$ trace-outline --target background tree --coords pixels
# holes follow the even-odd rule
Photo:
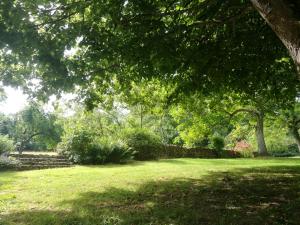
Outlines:
[[[283,111],[281,115],[282,115],[281,120],[286,124],[291,135],[294,139],[294,140],[297,145],[299,153],[300,151],[300,136],[299,132],[300,126],[300,108],[299,103],[297,98],[295,101],[295,104],[287,110]]]
[[[17,144],[17,147],[21,153],[24,149],[37,148],[40,150],[45,150],[50,149],[55,147],[60,140],[61,133],[62,131],[60,126],[56,124],[56,118],[53,114],[45,113],[39,105],[35,103],[31,103],[30,105],[20,112],[15,116],[15,124],[13,136]],[[34,145],[38,145],[35,148]]]
[[[199,94],[188,97],[183,97],[179,103],[173,105],[171,110],[171,114],[177,123],[178,136],[176,139],[178,145],[183,141],[186,146],[193,147],[208,147],[212,140],[214,136],[219,136],[223,137],[227,136],[230,131],[231,127],[228,120],[222,111],[218,111],[214,109],[214,102],[210,98],[202,96]]]
[[[13,116],[9,116],[4,114],[0,114],[0,133],[3,135],[9,135],[7,136],[12,137],[14,134],[15,120],[14,122]]]

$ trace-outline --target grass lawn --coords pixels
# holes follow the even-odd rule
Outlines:
[[[135,225],[139,224],[180,225],[187,224],[191,225],[204,224],[228,225],[247,224],[251,225],[276,224],[300,224],[300,159],[187,159],[163,160],[156,162],[135,163],[127,165],[90,166],[77,166],[72,168],[54,169],[18,172],[0,172],[0,224],[33,225],[90,225],[97,224],[101,225],[122,224]]]

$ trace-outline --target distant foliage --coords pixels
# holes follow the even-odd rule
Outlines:
[[[280,143],[273,143],[273,144],[269,146],[269,151],[272,156],[279,157],[289,157],[299,155],[299,151],[297,146],[296,144],[292,144],[288,145]]]
[[[6,152],[10,152],[14,150],[14,144],[13,142],[8,136],[0,135],[0,155]]]
[[[58,149],[60,153],[67,156],[72,161],[77,163],[88,164],[94,164],[117,163],[124,163],[129,160],[133,159],[133,155],[132,151],[120,142],[115,141],[104,138],[100,138],[89,132],[80,130],[82,131],[77,131],[70,134],[66,134],[63,138],[62,142],[59,144]]]
[[[149,160],[158,159],[159,157],[159,153],[162,147],[161,141],[159,137],[153,133],[144,129],[130,129],[132,130],[128,130],[124,133],[123,138],[128,147],[129,147],[135,152],[135,159],[140,160]]]

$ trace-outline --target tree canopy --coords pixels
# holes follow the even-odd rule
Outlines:
[[[147,0],[119,0],[115,1],[99,0],[65,0],[13,1],[3,0],[0,5],[0,44],[1,56],[0,61],[1,79],[4,84],[23,86],[27,92],[33,92],[41,98],[67,91],[77,90],[89,108],[97,107],[99,102],[103,102],[106,109],[120,103],[129,108],[133,114],[139,115],[139,122],[141,129],[145,125],[146,117],[151,118],[155,113],[160,122],[158,126],[163,134],[163,117],[170,116],[166,106],[173,97],[179,102],[186,101],[187,95],[193,98],[201,95],[200,104],[205,104],[204,97],[220,103],[223,108],[229,108],[239,112],[243,111],[254,112],[260,124],[261,138],[264,145],[263,135],[264,119],[265,115],[294,107],[298,91],[299,82],[297,77],[299,37],[299,2],[291,0],[268,1],[264,0],[236,0],[230,1],[208,0],[153,1]],[[199,118],[192,113],[189,118],[195,129],[183,129],[188,134],[195,133],[195,141],[199,135],[195,130],[200,130],[204,134],[215,129],[213,122],[201,128],[203,120],[209,120],[213,115]],[[234,105],[243,107],[238,109],[231,108],[225,96],[237,96]],[[185,120],[187,115],[178,115],[177,121]],[[131,123],[136,124],[136,119],[134,115]]]
[[[62,90],[68,90],[76,85],[81,87],[86,98],[93,96],[95,90],[108,93],[116,79],[124,87],[130,87],[130,81],[157,77],[163,81],[177,83],[179,92],[192,92],[197,91],[210,92],[228,88],[245,92],[252,93],[264,86],[277,86],[287,82],[291,88],[295,88],[295,69],[286,49],[254,7],[251,2],[257,7],[257,3],[274,4],[268,1],[219,1],[215,0],[193,1],[184,0],[178,1],[121,0],[117,1],[95,0],[80,1],[58,0],[30,1],[13,1],[6,0],[1,2],[0,9],[1,20],[0,25],[1,36],[0,40],[2,52],[1,61],[2,80],[12,84],[27,86],[29,79],[40,78],[39,86],[34,89],[43,93],[56,93]],[[295,10],[294,17],[298,19],[296,10],[299,6],[296,1],[282,1],[282,5],[288,3],[288,9]],[[277,71],[284,68],[285,74],[279,79],[273,77],[275,67]],[[274,11],[279,8],[274,6]]]

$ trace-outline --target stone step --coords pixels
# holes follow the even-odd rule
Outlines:
[[[68,163],[71,161],[65,160],[61,160],[57,161],[53,160],[19,160],[20,162],[25,163],[40,163],[38,162],[47,163]]]
[[[20,154],[22,155],[16,154],[10,154],[11,157],[20,158],[20,159],[23,158],[42,158],[57,159],[65,159],[65,157],[57,155],[51,155],[39,154],[33,155],[35,154]]]
[[[23,155],[15,154],[10,154],[10,156],[15,158],[20,161],[20,165],[18,169],[21,170],[42,169],[54,168],[69,167],[73,165],[68,159],[62,156],[56,155],[36,154],[21,154]]]
[[[18,167],[18,170],[28,170],[43,169],[59,168],[63,168],[70,167],[73,165],[22,165]]]
[[[65,158],[61,158],[57,159],[51,158],[15,158],[18,159],[18,160],[23,162],[30,161],[49,161],[62,162],[69,161]]]
[[[64,167],[73,166],[73,164],[59,164],[61,165],[53,164],[23,164],[19,166],[21,166],[21,167],[25,166],[29,167],[27,166],[32,167]]]
[[[22,162],[20,163],[23,165],[72,165],[72,163],[68,162],[50,162],[52,163],[46,162],[24,162],[26,163]]]

